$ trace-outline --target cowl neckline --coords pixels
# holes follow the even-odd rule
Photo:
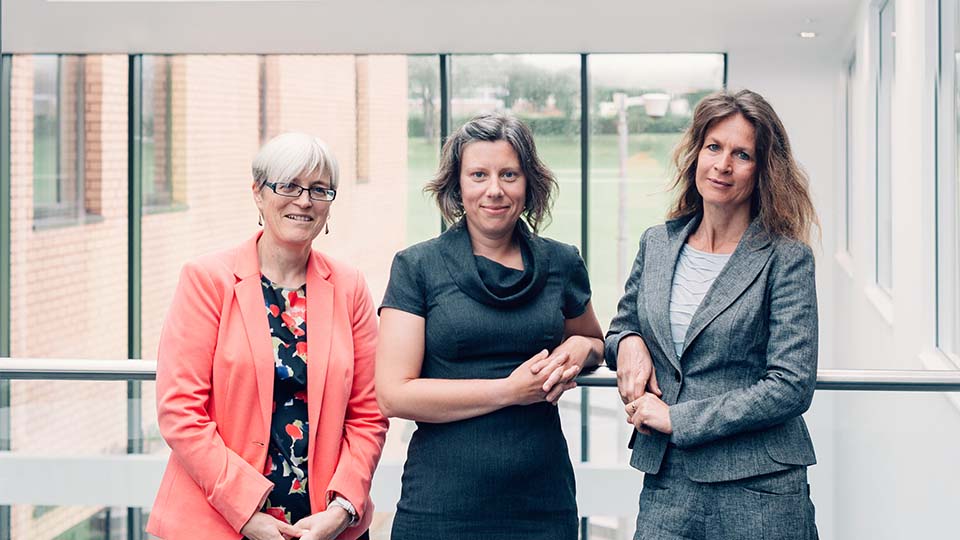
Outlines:
[[[441,255],[450,276],[464,294],[481,303],[498,308],[509,308],[524,304],[541,292],[546,284],[550,264],[549,257],[544,240],[533,234],[522,220],[518,220],[513,236],[528,255],[524,260],[525,284],[506,296],[499,296],[484,283],[477,265],[465,219],[461,219],[440,236],[439,241]]]

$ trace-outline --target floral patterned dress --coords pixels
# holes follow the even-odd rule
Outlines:
[[[272,416],[271,435],[265,475],[275,486],[265,502],[263,512],[292,524],[311,514],[308,492],[308,462],[307,353],[306,326],[306,285],[296,289],[284,288],[273,284],[268,278],[261,276],[261,283],[274,350],[275,373],[273,393],[274,407]]]

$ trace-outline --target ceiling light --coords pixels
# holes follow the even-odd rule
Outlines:
[[[800,38],[811,39],[817,37],[817,33],[808,31],[803,31],[799,33]]]

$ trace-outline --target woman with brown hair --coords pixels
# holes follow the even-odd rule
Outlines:
[[[605,358],[616,374],[628,422],[635,426],[630,464],[646,473],[640,498],[635,539],[810,539],[818,537],[805,469],[816,462],[812,443],[801,415],[811,404],[816,380],[818,331],[814,260],[809,241],[817,220],[809,194],[807,177],[795,161],[784,127],[771,106],[760,95],[745,89],[737,93],[719,92],[701,100],[675,155],[677,197],[666,224],[648,229],[642,236],[636,260],[605,342]]]
[[[381,310],[381,343],[377,355],[376,383],[379,406],[387,416],[416,420],[418,428],[410,441],[391,539],[396,540],[521,539],[576,540],[577,514],[573,472],[555,403],[583,367],[597,365],[602,355],[602,331],[592,308],[586,267],[575,248],[537,235],[537,230],[547,218],[556,182],[550,170],[539,160],[529,128],[514,117],[493,114],[477,116],[459,129],[445,142],[437,178],[428,186],[451,228],[437,238],[408,248],[396,255]]]

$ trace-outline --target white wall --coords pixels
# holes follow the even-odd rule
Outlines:
[[[951,368],[935,350],[935,128],[935,88],[938,66],[938,36],[937,5],[934,0],[896,0],[896,44],[892,115],[892,157],[893,285],[889,294],[875,286],[875,167],[876,64],[878,52],[878,4],[864,2],[851,33],[857,64],[852,85],[855,106],[853,110],[851,254],[843,254],[837,238],[839,227],[832,231],[834,252],[820,260],[821,278],[832,282],[826,317],[831,320],[828,356],[836,367],[864,369],[898,369]],[[960,498],[960,412],[943,394],[841,394],[834,396],[834,429],[832,461],[834,498],[833,519],[834,537],[844,539],[956,538],[956,509]],[[842,205],[842,159],[833,176],[840,185],[832,199]],[[833,220],[842,219],[842,207],[837,206]],[[842,104],[842,84],[834,101]],[[842,80],[846,67],[840,65],[837,79]],[[835,147],[842,152],[844,139],[838,138]]]

